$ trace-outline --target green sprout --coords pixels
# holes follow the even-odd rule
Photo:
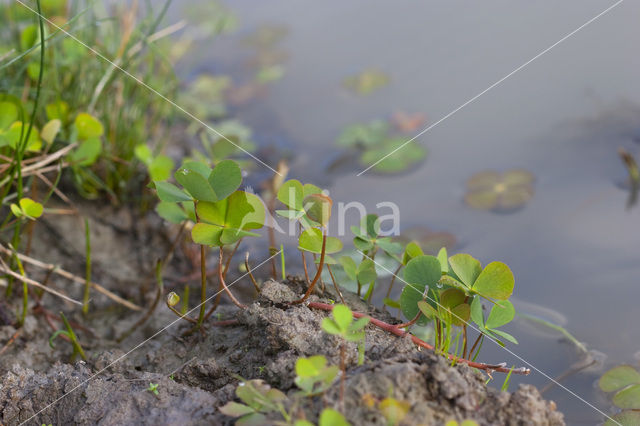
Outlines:
[[[146,390],[152,393],[157,396],[159,395],[159,392],[157,388],[158,388],[159,384],[156,384],[149,382],[149,385],[147,389]]]
[[[54,348],[53,340],[60,335],[65,335],[70,341],[72,345],[73,349],[71,360],[73,361],[78,354],[83,360],[86,360],[86,356],[82,347],[79,342],[77,337],[70,324],[63,312],[60,312],[60,316],[66,329],[67,330],[58,330],[53,333],[49,340],[49,344],[51,348]]]
[[[402,423],[402,422],[411,409],[411,404],[405,401],[400,401],[396,399],[391,397],[387,397],[378,403],[378,408],[379,410],[385,418],[388,426],[396,426]]]
[[[340,345],[340,360],[341,382],[340,398],[342,402],[344,398],[344,388],[346,376],[345,364],[346,358],[346,342],[355,342],[358,344],[359,356],[359,365],[364,361],[364,346],[365,334],[364,329],[371,319],[368,317],[362,317],[354,321],[353,312],[345,305],[338,304],[333,306],[332,313],[332,318],[324,318],[322,322],[322,329],[329,334],[340,337],[342,341]]]
[[[370,300],[374,289],[377,276],[374,260],[377,253],[381,250],[389,256],[393,258],[402,251],[402,246],[398,243],[392,241],[391,237],[384,237],[380,235],[380,221],[378,216],[374,214],[369,214],[362,218],[360,226],[352,226],[351,229],[355,236],[353,240],[354,246],[362,255],[362,260],[358,265],[350,256],[343,256],[340,260],[344,270],[348,277],[357,284],[357,294],[360,295],[363,287],[367,286],[367,291],[363,299]]]
[[[18,204],[12,203],[10,206],[12,212],[17,218],[22,219],[34,220],[38,218],[42,215],[44,210],[43,205],[27,197],[25,197],[20,199]]]
[[[312,396],[324,393],[331,385],[337,376],[339,371],[338,366],[327,366],[327,361],[325,357],[320,355],[316,355],[308,358],[299,358],[296,362],[295,368],[296,372],[295,384],[302,390],[302,394],[306,396]]]
[[[613,393],[612,401],[615,406],[623,410],[619,413],[612,416],[613,420],[607,420],[604,424],[608,426],[616,424],[629,425],[635,425],[640,424],[640,371],[636,368],[630,365],[621,365],[608,370],[599,380],[598,384],[602,392]]]
[[[287,396],[279,390],[272,388],[262,380],[243,380],[236,389],[236,396],[244,403],[230,402],[219,408],[223,414],[231,417],[238,418],[237,424],[241,425],[258,424],[266,424],[266,414],[277,412],[281,414],[289,424],[291,417],[285,408],[284,402],[287,401]]]

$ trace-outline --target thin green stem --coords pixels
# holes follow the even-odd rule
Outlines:
[[[86,360],[86,356],[82,347],[79,342],[77,337],[70,324],[63,312],[61,310],[60,315],[68,333],[68,336],[71,340],[73,346],[73,350],[72,361],[76,355],[80,355],[83,360]]]

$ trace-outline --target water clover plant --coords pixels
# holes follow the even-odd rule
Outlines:
[[[357,282],[357,294],[361,295],[362,287],[366,285],[367,289],[364,299],[369,301],[373,292],[377,275],[374,260],[377,253],[380,249],[389,256],[392,257],[402,252],[402,246],[398,243],[392,241],[391,237],[381,236],[379,217],[374,214],[370,214],[363,217],[359,226],[352,226],[351,230],[355,236],[353,240],[354,246],[362,255],[362,261],[356,265],[355,261],[349,257],[342,257],[340,261],[347,275],[353,280]]]
[[[336,144],[340,146],[354,150],[359,153],[359,162],[362,167],[373,166],[372,170],[382,173],[396,173],[401,172],[421,162],[426,156],[426,150],[419,144],[406,144],[406,137],[396,135],[390,131],[390,126],[386,121],[375,120],[366,124],[357,124],[346,128],[338,138]],[[404,144],[402,149],[395,150]],[[384,157],[384,161],[377,162]]]
[[[298,242],[298,248],[301,252],[303,265],[308,286],[305,296],[293,303],[302,303],[310,296],[316,284],[320,279],[328,254],[339,252],[342,248],[342,243],[338,238],[327,236],[327,228],[331,215],[333,202],[331,198],[323,194],[319,187],[309,184],[304,185],[297,180],[293,179],[285,182],[279,188],[277,198],[289,209],[283,210],[276,210],[277,214],[298,223],[300,234]],[[308,274],[304,252],[320,255],[315,276],[311,280]]]
[[[465,196],[465,201],[470,207],[481,210],[490,210],[498,212],[509,211],[522,207],[533,197],[534,191],[533,185],[534,181],[534,177],[529,171],[516,169],[510,170],[502,174],[494,171],[488,171],[480,172],[470,177],[467,182],[467,193]]]
[[[201,303],[199,316],[195,328],[200,328],[205,318],[206,284],[206,265],[205,246],[219,247],[218,277],[220,286],[237,306],[244,307],[235,297],[226,285],[223,274],[223,246],[237,244],[246,236],[257,236],[251,230],[263,227],[265,212],[263,204],[255,194],[237,190],[243,180],[239,166],[233,160],[222,160],[212,170],[207,164],[191,161],[187,162],[174,174],[174,178],[184,188],[181,189],[167,181],[153,181],[157,194],[162,202],[176,204],[190,202],[194,205],[196,222],[191,231],[193,241],[200,246],[201,288]],[[214,306],[208,315],[213,312]]]
[[[343,86],[359,95],[367,95],[382,88],[388,84],[390,80],[389,76],[385,73],[376,69],[367,69],[356,75],[345,78],[343,82]]]
[[[514,279],[510,270],[503,262],[491,262],[484,269],[478,260],[467,254],[457,254],[447,258],[446,250],[441,250],[438,256],[420,255],[417,246],[407,246],[412,250],[405,250],[405,256],[416,255],[406,262],[403,278],[407,284],[403,289],[400,298],[400,306],[404,316],[412,321],[400,326],[425,325],[430,321],[434,320],[435,345],[437,350],[446,351],[456,342],[456,353],[460,353],[463,358],[472,354],[477,347],[476,357],[480,349],[479,345],[486,334],[494,339],[503,346],[503,339],[517,344],[516,338],[498,328],[514,320],[515,312],[513,305],[508,300],[513,291]],[[479,335],[469,351],[467,330],[470,319],[476,324]],[[489,300],[492,304],[491,310],[485,320],[481,299]],[[462,337],[462,349],[458,352],[458,341]],[[453,327],[462,328],[455,337]]]
[[[640,424],[640,371],[636,368],[630,365],[621,365],[608,370],[600,379],[598,383],[601,390],[608,393],[613,393],[612,401],[615,406],[623,410],[619,413],[612,416],[613,420],[625,426]],[[604,424],[611,425],[616,424],[609,420]]]

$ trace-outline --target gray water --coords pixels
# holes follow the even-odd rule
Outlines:
[[[238,0],[228,5],[238,14],[240,26],[235,34],[199,44],[199,50],[178,66],[185,79],[201,72],[243,72],[241,65],[250,52],[239,40],[262,24],[285,25],[289,33],[279,46],[289,53],[285,77],[269,86],[267,95],[238,110],[238,115],[254,127],[258,142],[275,144],[293,150],[290,177],[326,185],[335,201],[361,201],[374,213],[376,202],[393,201],[401,208],[402,228],[418,225],[453,233],[459,241],[456,247],[484,261],[501,260],[510,266],[516,277],[515,297],[522,302],[522,311],[560,322],[588,347],[607,354],[605,368],[622,362],[635,363],[634,354],[640,351],[640,329],[636,325],[640,290],[640,208],[625,210],[627,193],[615,184],[626,180],[626,172],[615,150],[621,145],[637,156],[640,146],[633,139],[640,135],[640,56],[637,52],[639,4],[626,1],[416,140],[430,151],[426,162],[411,172],[390,178],[369,173],[355,176],[363,168],[355,164],[349,172],[327,177],[326,166],[340,153],[333,143],[345,125],[387,117],[398,110],[426,113],[429,126],[614,3],[598,0],[554,2],[548,1],[421,2],[368,0],[343,2]],[[464,204],[465,181],[476,172],[488,169],[504,170],[523,167],[536,175],[535,197],[521,210],[510,215],[475,211]],[[521,343],[507,348],[552,378],[578,361],[578,351],[551,332],[536,330],[519,320],[507,328]],[[556,402],[570,424],[595,424],[603,416],[563,389],[555,388],[545,395]],[[367,96],[357,96],[342,88],[342,79],[372,66],[390,74],[391,84]],[[610,404],[594,385],[603,368],[574,375],[562,383],[592,404],[610,414]],[[483,347],[482,360],[520,366],[525,363],[488,341]],[[511,390],[520,382],[544,386],[548,380],[536,370],[528,377],[513,377]],[[173,4],[169,19],[178,20],[198,2],[191,0]],[[498,376],[493,384],[499,387],[503,378]]]

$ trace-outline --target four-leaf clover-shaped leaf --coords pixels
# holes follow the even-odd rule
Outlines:
[[[475,324],[477,324],[481,332],[495,338],[498,343],[504,346],[501,338],[509,341],[515,344],[518,344],[517,340],[511,335],[501,330],[496,329],[512,321],[515,315],[515,310],[511,302],[504,300],[496,302],[492,307],[488,317],[485,321],[480,297],[475,296],[471,304],[471,318]]]
[[[462,289],[470,293],[479,294],[483,297],[500,300],[507,300],[511,295],[513,291],[515,281],[512,273],[508,266],[501,262],[491,262],[483,270],[480,261],[467,254],[457,254],[449,258],[449,263],[451,267],[451,271],[443,277],[442,282],[445,284]]]
[[[265,218],[265,209],[263,203],[256,195],[242,191],[236,191],[226,198],[217,202],[197,202],[196,211],[199,222],[195,224],[192,230],[192,237],[195,243],[206,245],[219,246],[231,244],[246,236],[257,236],[259,235],[248,230],[258,229],[263,226]]]
[[[303,184],[297,180],[294,179],[284,182],[278,191],[277,197],[284,205],[288,207],[288,210],[276,210],[277,214],[290,220],[298,220],[302,225],[306,229],[316,226],[318,226],[318,222],[309,217],[305,208],[305,200],[309,197],[316,194],[321,194],[322,190],[317,186],[310,184]]]
[[[427,297],[426,293],[430,288],[434,289],[442,275],[440,262],[436,257],[427,255],[421,255],[410,260],[407,264],[404,270],[404,281],[407,283],[403,289],[400,298],[400,302],[401,310],[407,319],[411,320],[419,313],[418,302]],[[428,319],[424,316],[420,316],[416,324],[425,325]]]

